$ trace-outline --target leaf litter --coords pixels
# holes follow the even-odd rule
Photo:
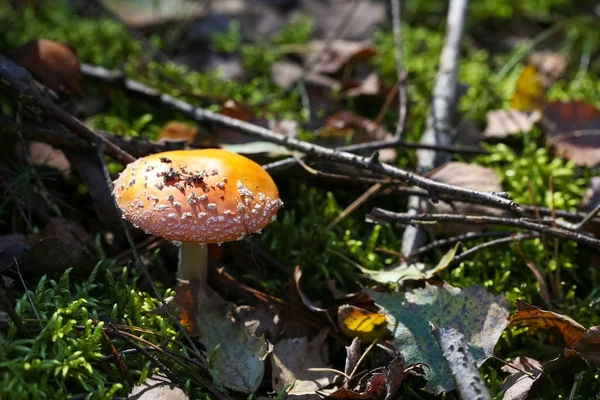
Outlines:
[[[430,366],[425,375],[427,382],[425,390],[436,395],[446,391],[453,390],[455,386],[438,344],[430,332],[429,323],[448,329],[456,329],[464,335],[470,350],[479,366],[493,354],[493,349],[508,322],[508,305],[503,295],[495,296],[489,293],[479,286],[472,286],[461,290],[445,283],[441,286],[426,284],[424,288],[405,293],[389,294],[369,290],[368,292],[375,302],[389,318],[389,327],[394,337],[393,343],[403,355],[408,363],[423,362]]]

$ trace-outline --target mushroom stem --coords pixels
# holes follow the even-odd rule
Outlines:
[[[178,279],[187,281],[198,280],[206,283],[208,274],[207,265],[207,245],[200,243],[182,243],[179,250]]]

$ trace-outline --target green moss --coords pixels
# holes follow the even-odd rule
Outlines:
[[[30,293],[33,308],[25,294],[16,306],[16,311],[23,320],[30,320],[28,326],[36,328],[38,315],[42,330],[30,339],[20,338],[14,325],[6,332],[0,332],[0,368],[11,373],[3,375],[0,385],[0,397],[15,399],[63,399],[77,393],[90,393],[92,399],[109,398],[114,395],[125,395],[131,389],[119,371],[115,362],[104,359],[110,353],[109,344],[102,333],[106,320],[113,324],[143,329],[133,333],[155,344],[161,343],[171,350],[181,351],[181,344],[175,329],[162,317],[152,312],[160,303],[149,295],[136,289],[138,274],[124,268],[118,274],[118,269],[106,263],[99,263],[88,280],[73,282],[68,269],[57,282],[44,276]],[[153,369],[142,354],[123,355],[130,373],[136,380]],[[114,338],[110,341],[119,351],[129,347],[126,342]],[[142,333],[149,330],[155,334]],[[113,279],[112,271],[118,275]]]

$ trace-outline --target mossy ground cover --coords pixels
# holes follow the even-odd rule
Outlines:
[[[140,273],[117,263],[105,254],[99,239],[97,251],[105,256],[88,278],[73,278],[70,270],[27,282],[36,314],[24,294],[15,307],[21,318],[39,329],[30,337],[22,337],[14,325],[0,332],[0,369],[4,370],[0,387],[0,398],[37,398],[58,399],[88,392],[91,399],[126,395],[132,387],[111,357],[110,344],[127,347],[121,338],[106,338],[102,330],[108,323],[137,329],[136,334],[156,345],[178,352],[188,352],[180,334],[167,320],[151,312],[160,302],[139,287]],[[126,75],[195,105],[199,96],[232,99],[245,104],[258,116],[304,122],[307,114],[298,91],[283,92],[269,77],[270,65],[283,58],[282,46],[307,43],[311,35],[313,21],[304,16],[271,38],[257,43],[245,43],[236,24],[213,38],[213,51],[239,55],[247,78],[242,82],[227,81],[219,72],[191,72],[172,62],[147,61],[143,48],[122,25],[107,17],[85,18],[65,2],[44,3],[40,12],[25,8],[15,11],[0,0],[0,52],[39,37],[67,43],[76,48],[81,62],[124,71]],[[383,269],[399,260],[377,248],[399,251],[402,231],[389,225],[373,226],[362,218],[372,205],[368,202],[330,230],[324,228],[362,191],[294,180],[279,183],[286,208],[260,238],[259,245],[286,266],[301,263],[305,274],[312,277],[302,285],[309,297],[328,302],[324,281],[332,278],[343,291],[352,292],[369,283],[356,267],[338,256],[338,252],[368,269]],[[599,46],[600,35],[589,17],[580,15],[578,4],[559,0],[521,3],[487,0],[471,5],[461,54],[459,79],[467,88],[457,107],[460,116],[468,116],[482,127],[488,110],[507,108],[532,40],[507,51],[491,51],[482,45],[481,36],[487,33],[484,26],[516,25],[535,19],[543,28],[540,35],[558,25],[566,33],[558,47],[576,60]],[[489,154],[468,160],[496,170],[514,202],[576,211],[594,172],[552,154],[539,131],[512,137],[503,143],[486,143]],[[444,35],[443,1],[408,2],[402,27],[404,66],[408,73],[409,116],[405,139],[417,141],[424,128]],[[537,239],[520,244],[529,261],[561,285],[555,296],[557,310],[587,326],[600,325],[599,275],[589,263],[588,251],[571,242]],[[540,305],[539,286],[519,254],[511,245],[488,248],[442,274],[442,279],[459,288],[478,283],[494,294],[505,293],[512,308],[517,298]],[[111,91],[108,108],[86,121],[94,127],[127,136],[155,139],[164,123],[182,116],[137,102],[122,91]],[[555,83],[548,94],[550,100],[583,100],[600,107],[600,64],[579,71],[575,62],[564,78]],[[374,35],[374,70],[391,86],[396,80],[392,27],[384,24]],[[497,356],[507,359],[523,354],[545,360],[551,352],[539,339],[507,331],[496,348]],[[242,278],[257,290],[285,298],[289,278],[278,272],[256,274],[250,269]],[[576,398],[589,399],[600,393],[599,370],[590,369],[582,373]],[[142,354],[134,353],[122,355],[135,382],[144,379],[154,367]],[[481,369],[491,394],[499,396],[502,379],[501,364],[491,359]],[[162,360],[198,398],[207,394],[202,387],[196,385],[186,369],[170,360]],[[542,398],[567,398],[571,389],[569,380],[550,379]],[[349,100],[346,106],[374,120],[380,109]],[[10,233],[10,206],[5,201],[0,211],[2,233]],[[398,151],[397,165],[414,165],[414,151]],[[392,132],[398,115],[392,109],[383,121]],[[425,398],[416,387],[405,389],[405,398]],[[405,205],[404,198],[383,199],[400,211]],[[425,260],[435,266],[443,251],[430,253]],[[88,194],[80,189],[70,204],[82,203]],[[163,45],[160,34],[148,39],[159,51]],[[16,182],[24,177],[14,170],[6,176]],[[301,139],[314,139],[311,131],[300,131]],[[11,112],[10,101],[1,101],[6,114]],[[334,359],[344,356],[342,348],[334,348]],[[157,281],[164,296],[172,293]],[[218,111],[221,105],[214,103],[207,108]],[[150,270],[157,255],[150,254]],[[120,167],[109,164],[113,173]],[[100,91],[91,84],[87,90]],[[553,190],[548,187],[552,176]]]

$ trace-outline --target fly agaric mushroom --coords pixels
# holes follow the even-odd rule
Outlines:
[[[201,149],[164,152],[147,156],[129,164],[114,183],[114,195],[125,219],[146,232],[180,244],[178,277],[183,280],[207,280],[207,253],[206,244],[240,240],[249,235],[258,232],[276,218],[276,213],[282,204],[275,184],[269,174],[253,161],[240,155],[219,149]]]

